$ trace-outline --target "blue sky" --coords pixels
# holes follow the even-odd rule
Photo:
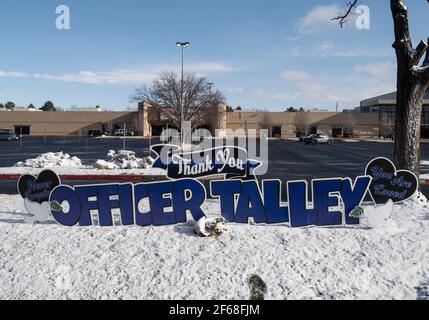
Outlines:
[[[0,0],[0,102],[12,100],[22,107],[32,103],[39,106],[49,99],[62,107],[102,105],[105,109],[119,110],[134,105],[127,100],[136,86],[151,82],[161,70],[177,70],[180,66],[180,51],[174,44],[180,40],[190,41],[193,45],[186,49],[186,69],[205,76],[224,92],[230,105],[282,111],[291,106],[317,107],[334,109],[337,101],[342,108],[357,106],[362,99],[395,90],[395,56],[392,48],[393,32],[388,0],[363,1],[371,10],[371,30],[357,30],[353,20],[343,31],[328,19],[345,5],[343,0],[324,1],[320,0],[293,1],[275,0],[159,0],[93,0],[89,1],[75,0]],[[429,6],[425,0],[408,0],[414,43],[428,37],[427,22]],[[71,12],[71,30],[56,30],[56,6],[67,4]]]

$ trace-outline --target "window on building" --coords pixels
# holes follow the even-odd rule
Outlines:
[[[396,121],[396,106],[392,105],[388,105],[384,106],[380,106],[379,108],[380,120],[380,124],[383,125],[395,125]]]
[[[161,136],[162,132],[166,129],[167,129],[167,126],[165,125],[152,125],[152,136]]]
[[[341,126],[334,126],[332,129],[332,137],[337,138],[343,136],[343,127]]]
[[[422,125],[429,125],[429,107],[428,105],[424,105],[426,106],[423,106],[422,113]]]
[[[30,126],[28,125],[17,125],[19,126],[15,126],[15,134],[20,135],[30,135]]]
[[[429,139],[429,126],[422,126],[421,131],[421,138],[424,139]]]
[[[280,138],[282,134],[282,127],[280,126],[273,126],[272,131],[272,136],[276,138]]]

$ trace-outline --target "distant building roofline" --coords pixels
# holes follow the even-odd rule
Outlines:
[[[392,92],[378,96],[361,101],[360,105],[363,107],[382,105],[396,105],[397,99],[397,92],[395,91],[396,92]],[[429,105],[429,91],[428,91],[425,96],[423,102],[424,105]]]

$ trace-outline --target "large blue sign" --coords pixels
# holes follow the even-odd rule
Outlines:
[[[281,180],[263,180],[262,185],[262,193],[257,181],[225,180],[211,182],[209,195],[219,198],[221,208],[221,216],[229,222],[248,223],[250,217],[257,223],[277,224],[290,222],[291,227],[299,227],[311,225],[327,226],[343,224],[343,213],[340,209],[332,212],[331,208],[340,207],[340,200],[345,206],[345,224],[358,224],[359,220],[348,215],[355,207],[360,205],[366,193],[371,182],[370,176],[358,177],[353,183],[350,179],[337,178],[333,179],[313,180],[312,185],[312,190],[314,197],[312,205],[308,204],[308,186],[306,181],[287,182],[289,200],[288,205],[281,205]],[[53,190],[50,197],[50,202],[62,203],[67,200],[69,210],[65,213],[62,209],[52,210],[52,214],[56,221],[65,226],[88,226],[92,225],[91,211],[98,211],[99,226],[113,226],[112,209],[119,209],[121,213],[121,221],[123,225],[158,226],[175,224],[187,222],[186,215],[188,211],[196,221],[205,216],[202,206],[207,199],[207,192],[203,184],[196,180],[190,179],[181,179],[174,181],[133,184],[107,184],[73,187],[61,185]],[[137,204],[143,199],[147,199],[150,207],[150,212],[140,212]],[[167,212],[167,208],[174,209]]]
[[[399,201],[394,197],[403,195],[404,200],[415,192],[417,185],[414,175],[404,172],[389,172],[394,169],[389,167],[390,171],[380,170],[382,163],[386,164],[387,159],[376,159],[367,166],[368,174],[355,179],[345,178],[315,179],[308,185],[307,181],[287,181],[287,203],[282,203],[282,180],[264,180],[259,183],[256,179],[222,180],[212,180],[208,191],[200,181],[190,178],[185,178],[160,182],[86,185],[79,186],[57,185],[53,190],[46,188],[41,191],[50,190],[49,201],[51,214],[58,223],[65,226],[93,226],[92,213],[97,212],[99,226],[114,226],[112,210],[119,210],[122,225],[159,226],[186,223],[188,212],[197,221],[206,216],[202,208],[208,197],[217,198],[220,204],[220,215],[229,222],[248,224],[251,218],[256,224],[279,224],[288,223],[291,227],[355,225],[360,223],[360,218],[352,212],[361,205],[369,190],[371,196],[383,203],[392,200],[392,194],[383,194],[383,198],[374,196],[374,190],[393,188],[394,201]],[[48,170],[39,175],[39,179],[24,176],[19,184],[21,194],[33,196],[33,186],[40,181],[42,186],[53,186],[60,181],[54,172]],[[208,171],[207,175],[218,174],[242,175],[231,166],[232,173],[224,166],[215,165],[213,171]],[[139,204],[142,200],[148,203],[149,212],[141,212]],[[232,164],[238,163],[225,156],[223,160]],[[52,177],[52,185],[45,177]],[[31,192],[26,192],[26,186],[30,187]],[[310,191],[313,201],[309,202]]]

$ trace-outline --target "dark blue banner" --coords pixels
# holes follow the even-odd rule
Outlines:
[[[254,160],[248,159],[248,154],[246,150],[242,148],[233,146],[225,146],[198,151],[186,152],[181,151],[178,146],[172,145],[156,145],[151,147],[151,150],[155,156],[154,168],[166,169],[168,179],[194,178],[198,178],[219,175],[223,175],[226,179],[237,178],[241,178],[245,180],[255,179],[254,170],[259,167],[262,163]]]

